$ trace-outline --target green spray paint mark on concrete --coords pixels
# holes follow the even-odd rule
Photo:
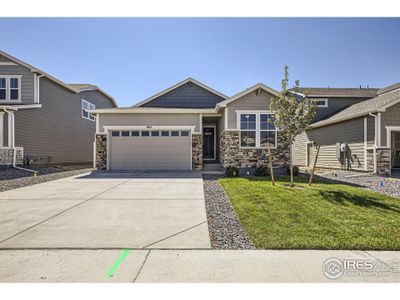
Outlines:
[[[112,277],[114,273],[122,263],[128,255],[129,255],[130,251],[129,249],[125,249],[114,264],[113,265],[106,274],[106,276],[110,278]]]

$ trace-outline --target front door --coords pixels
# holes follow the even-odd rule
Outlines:
[[[215,127],[204,127],[203,130],[203,160],[215,160],[216,158],[215,137]]]
[[[393,131],[392,134],[392,139],[391,143],[392,147],[392,167],[395,168],[400,168],[400,131]]]

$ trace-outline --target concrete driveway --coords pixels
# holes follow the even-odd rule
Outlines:
[[[76,176],[0,193],[0,249],[119,249],[123,248],[142,249],[210,249],[210,244],[205,207],[201,172],[135,173],[121,173],[105,172]]]

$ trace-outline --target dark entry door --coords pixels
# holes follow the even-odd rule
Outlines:
[[[203,130],[203,159],[208,160],[212,160],[216,159],[215,154],[215,127],[204,127]]]
[[[400,168],[400,131],[393,131],[392,134],[392,143],[391,141],[392,147],[392,167],[395,168]]]

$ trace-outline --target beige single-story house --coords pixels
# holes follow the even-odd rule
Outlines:
[[[91,111],[96,117],[96,165],[98,169],[109,170],[202,170],[204,164],[220,164],[224,167],[235,166],[243,170],[253,169],[266,162],[269,146],[272,151],[277,172],[286,172],[289,159],[289,147],[283,140],[278,129],[269,122],[272,113],[269,109],[271,99],[277,92],[273,89],[260,83],[229,97],[192,78],[189,78],[131,107],[110,109],[96,109]]]
[[[234,166],[246,172],[253,171],[258,166],[268,164],[268,148],[271,148],[274,167],[278,173],[286,173],[290,155],[289,146],[284,140],[279,129],[269,122],[271,116],[270,105],[271,99],[278,93],[273,89],[260,83],[229,97],[192,78],[189,78],[131,107],[90,110],[96,117],[96,133],[95,137],[96,157],[96,168],[104,170],[201,170],[206,164],[219,164],[223,167]],[[334,89],[330,88],[302,88],[292,92],[299,96],[299,102],[306,93],[317,105],[317,112],[310,131],[297,136],[293,149],[293,160],[296,165],[306,167],[311,165],[317,144],[321,146],[317,167],[373,171],[380,174],[390,175],[391,169],[397,167],[400,145],[400,90],[398,84],[383,89],[363,88]]]

